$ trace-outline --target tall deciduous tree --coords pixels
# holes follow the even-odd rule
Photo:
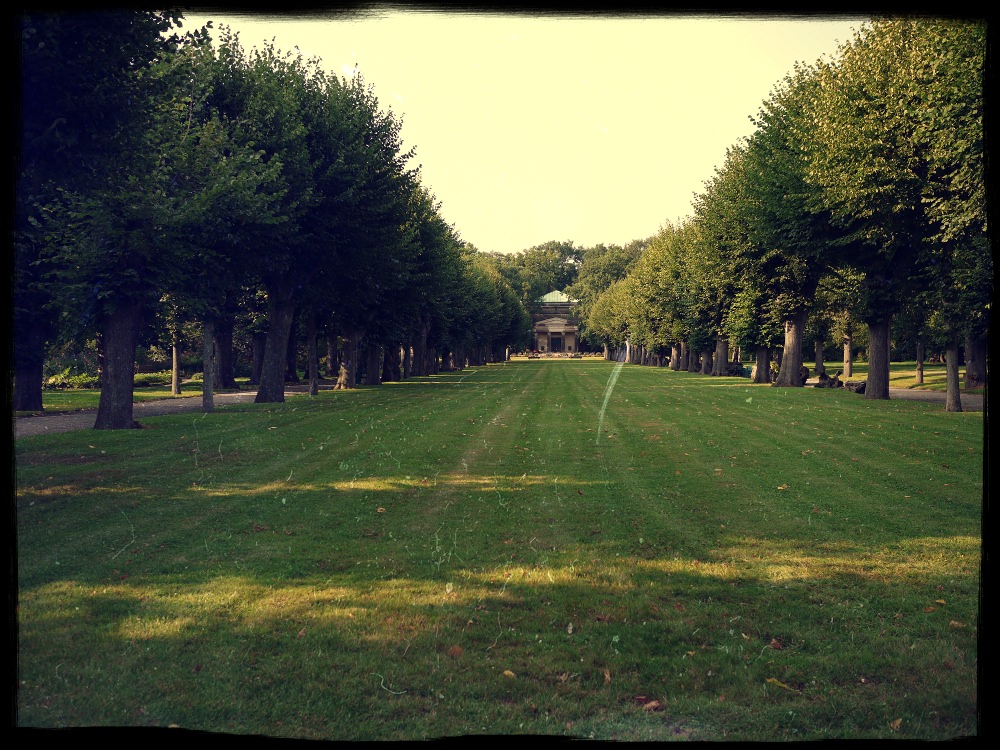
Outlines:
[[[194,290],[212,293],[213,283],[201,280],[219,277],[225,259],[219,255],[216,243],[233,221],[259,208],[251,199],[267,174],[254,153],[233,143],[227,124],[201,108],[200,82],[187,60],[205,47],[208,37],[203,33],[186,38],[181,46],[162,50],[157,59],[131,73],[136,79],[132,106],[145,115],[126,149],[105,154],[100,165],[106,176],[89,184],[62,191],[60,206],[54,209],[46,261],[50,270],[49,277],[63,311],[94,322],[100,330],[105,364],[95,429],[132,428],[132,391],[136,345],[146,312],[166,293],[204,301]]]
[[[772,316],[784,326],[784,340],[780,367],[775,386],[800,386],[806,321],[820,280],[844,250],[839,232],[831,225],[831,216],[819,200],[819,190],[807,181],[809,164],[802,139],[809,132],[808,107],[817,94],[818,82],[814,67],[799,64],[774,90],[754,119],[757,129],[748,141],[744,169],[750,204],[744,204],[743,218],[746,223],[750,265],[766,285],[767,306]]]
[[[120,164],[140,148],[151,112],[147,81],[139,74],[178,40],[169,34],[179,17],[172,13],[106,11],[71,13],[26,13],[17,18],[20,35],[20,148],[17,155],[14,275],[14,409],[41,410],[42,367],[46,345],[57,332],[59,318],[46,272],[52,269],[53,215],[61,193],[105,189],[117,180]]]
[[[984,255],[986,226],[982,163],[982,87],[986,32],[980,24],[920,19],[889,19],[865,27],[842,49],[837,63],[819,69],[820,89],[812,108],[809,181],[822,188],[823,203],[832,211],[844,236],[864,245],[867,251],[854,254],[852,265],[862,274],[862,302],[871,340],[867,398],[888,398],[889,342],[892,315],[925,283],[937,283],[945,294],[956,291],[944,275],[923,273],[928,266],[975,269],[971,275],[981,277],[990,266],[973,260]],[[966,315],[981,315],[984,305],[981,298]],[[968,260],[961,260],[962,252],[971,254]]]

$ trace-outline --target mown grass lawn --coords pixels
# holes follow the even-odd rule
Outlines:
[[[292,398],[282,405],[232,405],[210,414],[150,418],[140,431],[71,433],[19,439],[16,445],[19,726],[178,726],[217,732],[325,739],[415,739],[474,734],[547,734],[622,740],[879,738],[944,739],[977,734],[977,629],[984,454],[982,413],[945,414],[940,405],[898,401],[874,402],[841,390],[785,389],[627,365],[607,395],[615,364],[592,360],[535,360],[497,365],[373,388]]]

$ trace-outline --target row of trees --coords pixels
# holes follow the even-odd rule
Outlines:
[[[888,399],[890,328],[917,341],[917,361],[923,361],[925,341],[944,347],[948,356],[948,410],[960,410],[958,366],[959,342],[965,341],[967,387],[984,384],[992,273],[984,178],[983,111],[986,39],[985,24],[944,20],[892,19],[865,24],[833,59],[799,66],[776,87],[755,118],[756,132],[729,149],[725,160],[694,200],[694,216],[678,225],[667,225],[650,242],[635,265],[583,308],[588,329],[608,343],[670,358],[670,367],[722,374],[732,345],[755,353],[758,382],[769,382],[771,353],[782,350],[777,386],[802,386],[803,343],[808,336],[820,342],[837,333],[850,353],[852,333],[861,325],[867,326],[869,367],[866,397]],[[816,367],[823,367],[820,347]]]
[[[294,320],[299,320],[308,340],[310,378],[315,389],[318,376],[316,336],[338,341],[338,388],[354,387],[363,351],[369,383],[495,359],[530,340],[530,317],[493,259],[464,244],[420,179],[400,141],[400,120],[381,109],[372,89],[360,77],[331,77],[317,61],[267,46],[247,52],[227,29],[213,47],[207,28],[181,35],[178,13],[116,12],[22,15],[22,132],[18,166],[14,277],[15,409],[40,410],[43,364],[54,343],[97,337],[103,366],[97,429],[132,428],[132,390],[136,345],[151,325],[178,332],[186,321],[199,320],[204,331],[206,408],[210,408],[212,382],[231,380],[233,322],[249,318],[260,347],[255,364],[258,403],[282,401]]]

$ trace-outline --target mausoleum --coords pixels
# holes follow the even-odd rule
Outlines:
[[[571,314],[571,308],[575,301],[561,291],[553,291],[538,299],[532,316],[534,322],[533,331],[534,349],[543,353],[578,352],[578,326]]]

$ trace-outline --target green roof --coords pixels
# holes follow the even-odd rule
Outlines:
[[[542,303],[556,303],[575,302],[567,295],[560,291],[552,291],[543,296],[538,301]]]

